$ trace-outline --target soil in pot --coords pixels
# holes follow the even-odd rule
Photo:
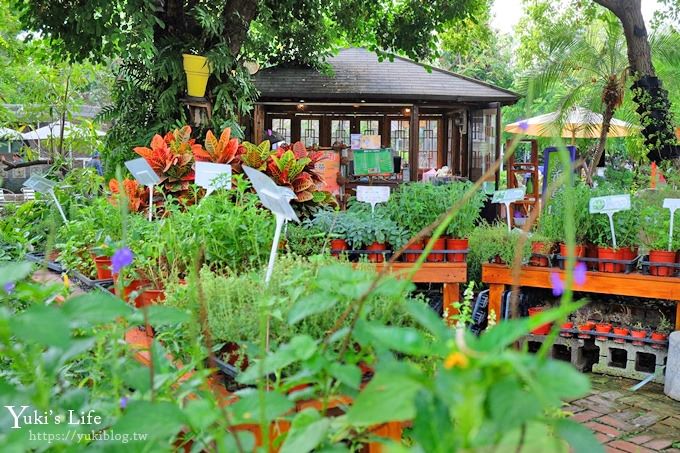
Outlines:
[[[598,247],[598,259],[621,260],[621,256],[620,249],[615,249],[607,247]],[[598,263],[598,271],[608,273],[619,273],[623,272],[624,265],[617,263]]]
[[[425,260],[428,262],[442,262],[446,261],[446,255],[439,253],[430,253]],[[446,238],[441,237],[434,241],[432,250],[446,250]],[[427,244],[429,242],[429,238],[425,243]]]
[[[631,336],[635,338],[644,339],[647,337],[647,331],[643,330],[632,330],[631,332]],[[641,341],[633,341],[632,344],[635,345],[639,346],[645,344]]]
[[[112,279],[111,263],[112,265],[111,257],[105,256],[98,256],[93,258],[95,265],[97,273],[97,280]]]
[[[613,332],[615,335],[626,336],[629,334],[629,330],[627,328],[621,327],[613,327]],[[625,343],[625,339],[620,338],[616,338],[615,337],[614,342],[619,343]]]
[[[548,248],[548,244],[541,242],[532,242],[532,254],[543,255],[541,256],[532,256],[530,259],[529,264],[533,266],[546,267],[550,264],[547,256]]]
[[[651,335],[651,339],[655,341],[667,341],[668,339],[668,335],[664,333],[658,332],[652,332]],[[657,344],[652,344],[652,348],[658,349],[662,349],[666,346],[658,344]]]
[[[599,333],[610,333],[612,330],[612,325],[607,323],[602,323],[600,324],[596,324],[595,327],[595,331]],[[601,341],[604,341],[608,339],[608,337],[600,336],[596,338]]]
[[[574,323],[572,322],[566,322],[561,325],[561,329],[573,329],[574,327]],[[568,338],[572,337],[574,335],[570,332],[562,332],[561,331],[560,336]]]
[[[578,330],[583,332],[588,331],[592,331],[595,327],[595,323],[590,321],[589,321],[584,324],[578,326]],[[584,333],[579,333],[577,338],[587,339],[591,337],[591,335]]]
[[[652,250],[649,253],[649,263],[675,263],[676,259],[676,251]],[[649,270],[650,274],[656,276],[674,276],[677,270],[672,267],[666,266],[654,266],[650,265]]]
[[[577,244],[576,246],[575,244],[575,255],[577,258],[582,257],[584,257],[585,253],[585,246]],[[565,258],[567,258],[568,253],[567,246],[564,242],[559,244],[560,248],[560,255]]]
[[[331,255],[336,257],[340,255],[343,251],[349,250],[349,246],[345,239],[332,239],[330,242],[331,251]]]
[[[468,239],[460,239],[448,238],[446,241],[446,249],[450,251],[454,251],[467,250],[469,246]],[[457,253],[455,254],[448,254],[447,258],[448,262],[465,262],[467,254],[461,253]]]
[[[416,262],[420,255],[420,253],[404,253],[403,258],[405,262],[409,262],[411,263]],[[412,244],[405,248],[406,251],[423,251],[423,246],[422,242],[417,242]]]
[[[547,323],[531,331],[532,334],[537,335],[547,335],[550,331],[552,323]],[[529,316],[535,316],[541,313],[544,309],[544,307],[532,307],[528,309]]]
[[[375,263],[380,263],[384,262],[384,255],[381,253],[370,253],[366,256],[368,256],[368,261]],[[373,252],[386,250],[386,245],[383,243],[374,242],[366,248],[369,251],[373,251]]]

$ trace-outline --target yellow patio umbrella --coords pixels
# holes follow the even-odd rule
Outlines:
[[[575,107],[566,114],[560,125],[560,112],[554,112],[515,122],[507,125],[504,130],[510,133],[530,136],[571,138],[571,143],[575,143],[576,138],[587,138],[594,139],[600,137],[603,119],[602,115],[580,107]],[[631,135],[639,131],[641,127],[616,119],[612,119],[608,133],[608,137],[622,137]]]

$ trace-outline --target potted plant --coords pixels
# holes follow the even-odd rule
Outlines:
[[[668,250],[669,242],[668,236],[670,228],[670,211],[664,208],[659,204],[649,203],[642,209],[641,216],[641,229],[640,234],[642,243],[649,251],[649,273],[652,275],[666,277],[676,275],[676,269],[670,266],[656,265],[651,265],[651,263],[657,263],[674,264],[676,261],[676,255],[678,236],[680,232],[679,222],[675,222],[673,234],[673,242],[671,245],[671,250]]]
[[[667,341],[668,336],[673,329],[673,326],[661,311],[659,322],[655,330],[651,334],[651,339],[657,341]],[[652,347],[658,349],[663,348],[663,345],[657,344],[653,344]]]
[[[456,213],[447,228],[446,249],[450,251],[463,251],[469,248],[468,238],[479,222],[481,209],[483,207],[486,196],[483,191],[477,190]],[[472,188],[473,184],[469,182],[455,182],[440,187],[448,191],[450,195],[449,202],[451,206],[459,202],[465,195]],[[448,254],[447,260],[450,262],[464,262],[467,254],[461,253]]]
[[[591,316],[591,310],[585,309],[576,312],[574,316],[574,322],[577,328],[581,332],[589,332],[593,330],[595,326],[594,322],[590,320]],[[579,333],[577,338],[587,339],[591,337],[591,335],[584,333]]]
[[[613,334],[621,336],[629,336],[629,330],[627,326],[629,326],[632,318],[630,309],[628,307],[624,307],[620,312],[616,313],[611,317],[612,321],[617,322],[618,326],[613,326]],[[625,343],[625,339],[621,338],[615,338],[613,342],[620,343]]]
[[[322,209],[317,212],[312,220],[307,222],[310,227],[317,228],[327,234],[330,240],[331,255],[338,256],[342,251],[349,250],[349,245],[346,239],[347,234],[354,227],[350,224],[350,220],[344,211],[332,211]]]
[[[553,244],[547,236],[542,235],[539,233],[533,233],[530,238],[531,242],[531,249],[532,255],[530,259],[529,264],[533,266],[544,267],[549,267],[549,256],[553,246]]]
[[[537,335],[547,335],[550,331],[552,323],[546,323],[531,331],[532,334]],[[535,316],[543,312],[546,307],[544,306],[536,306],[528,308],[528,313],[530,317]]]
[[[574,322],[569,320],[568,320],[563,323],[562,322],[561,329],[564,330],[570,330],[574,328]],[[560,331],[560,336],[567,338],[570,338],[574,335],[570,332]]]
[[[633,326],[631,330],[631,336],[635,338],[641,339],[645,339],[647,337],[648,333],[646,329],[640,321],[637,321]],[[640,346],[644,344],[642,341],[633,341],[632,344]]]
[[[188,54],[183,54],[183,67],[187,77],[187,95],[194,97],[204,97],[205,95],[207,84],[211,71],[211,66],[206,57],[198,55]]]
[[[600,320],[595,325],[595,331],[598,333],[609,333],[612,331],[613,327],[611,323],[605,321],[604,317],[600,311],[595,311],[592,313],[600,315]],[[599,336],[595,338],[601,341],[605,341],[609,337]]]
[[[564,210],[567,205],[571,205],[574,213],[573,220],[575,231],[575,257],[581,257],[585,256],[585,246],[587,238],[587,234],[591,220],[588,207],[590,196],[590,188],[583,184],[579,184],[573,187],[565,186],[555,193],[552,199],[548,201],[546,208],[539,221],[539,226],[543,225],[542,228],[553,241],[559,243],[560,251],[560,256],[567,258],[568,250],[565,242],[564,217]]]

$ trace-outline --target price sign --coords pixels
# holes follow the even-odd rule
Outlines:
[[[207,190],[206,197],[216,189],[231,189],[231,181],[232,169],[230,164],[221,164],[206,162],[196,162],[196,174],[195,181],[197,185],[206,189]]]
[[[617,245],[613,220],[613,215],[617,212],[631,209],[631,202],[629,194],[624,194],[622,195],[617,195],[591,198],[589,204],[589,210],[591,214],[605,214],[608,216],[611,230],[613,247],[617,249]]]
[[[357,200],[363,202],[371,204],[373,212],[377,203],[384,203],[389,200],[390,192],[390,186],[357,186],[356,194],[357,196]]]
[[[523,188],[519,188],[496,191],[493,194],[492,203],[503,203],[506,209],[506,213],[508,230],[509,232],[511,229],[511,222],[510,203],[520,200],[524,198],[526,192],[526,188],[524,186]]]
[[[59,201],[54,192],[54,188],[56,187],[57,183],[48,179],[38,175],[33,175],[22,184],[22,185],[27,188],[39,193],[45,194],[49,194],[52,198],[55,203],[62,218],[65,223],[69,222],[68,221],[60,204]]]
[[[129,161],[125,161],[125,165],[139,183],[149,188],[149,205],[148,220],[151,221],[153,213],[153,198],[154,186],[160,183],[160,179],[153,169],[143,157]]]
[[[670,209],[670,217],[669,236],[669,240],[668,251],[672,251],[672,237],[674,225],[674,218],[675,212],[680,206],[680,199],[666,198],[663,202],[663,208]]]

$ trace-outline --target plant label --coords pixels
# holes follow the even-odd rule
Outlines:
[[[589,210],[591,214],[605,214],[609,217],[610,228],[612,236],[612,244],[615,249],[617,245],[613,220],[613,215],[617,212],[628,210],[631,208],[631,200],[629,194],[624,194],[622,195],[616,195],[591,198],[589,204]]]
[[[277,216],[281,216],[284,220],[290,220],[299,221],[296,214],[290,205],[290,200],[296,199],[296,195],[290,188],[277,186],[272,179],[263,173],[250,167],[244,165],[243,168],[254,187],[263,205]]]
[[[518,188],[503,190],[495,191],[493,194],[492,203],[511,203],[523,199],[525,195],[526,188]]]
[[[666,198],[663,202],[663,208],[670,209],[670,217],[669,236],[669,240],[668,251],[672,251],[672,234],[674,226],[674,218],[675,212],[680,206],[680,199]]]
[[[125,161],[125,165],[137,181],[142,185],[151,187],[160,183],[160,179],[149,164],[143,157],[129,161]]]
[[[389,200],[390,192],[390,186],[357,186],[356,195],[358,201],[367,203],[371,204],[373,211],[376,204],[379,203],[384,203]]]
[[[62,207],[54,191],[57,184],[55,182],[36,174],[37,175],[31,175],[30,178],[23,182],[23,186],[36,192],[43,194],[49,194],[55,203],[62,218],[66,224],[68,221]]]
[[[232,169],[230,164],[220,164],[208,162],[196,162],[195,168],[196,172],[195,181],[197,185],[207,190],[206,197],[215,190],[218,189],[222,189],[231,190],[231,181]]]

